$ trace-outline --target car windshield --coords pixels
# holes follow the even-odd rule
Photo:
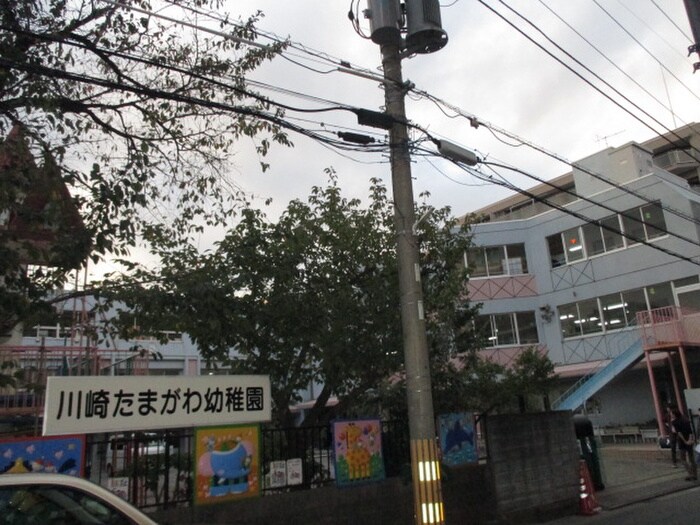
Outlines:
[[[3,523],[29,525],[33,524],[52,525],[132,525],[132,521],[126,516],[96,497],[72,488],[43,485],[19,485],[0,488],[0,515]]]

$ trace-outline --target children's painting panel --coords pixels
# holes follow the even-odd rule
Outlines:
[[[381,436],[381,421],[377,419],[360,419],[356,420],[346,420],[333,422],[336,482],[340,486],[348,486],[381,480],[385,478],[385,472]]]
[[[455,466],[470,463],[478,462],[478,453],[476,435],[474,424],[474,418],[472,413],[451,413],[438,416],[438,425],[443,464],[450,466]]]
[[[77,476],[83,476],[84,470],[84,462],[85,440],[84,435],[49,437],[31,437],[15,439],[0,439],[0,474],[23,473],[56,473]]]
[[[198,505],[224,502],[261,495],[260,476],[260,429],[258,425],[237,425],[235,426],[205,427],[197,428],[195,432],[195,480],[194,503]]]

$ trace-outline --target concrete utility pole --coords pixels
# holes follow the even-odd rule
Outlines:
[[[403,18],[398,0],[370,0],[367,14],[372,26],[372,40],[380,45],[384,77],[386,113],[395,119],[389,132],[398,266],[408,411],[415,518],[418,525],[444,523],[444,516],[432,394],[418,247],[414,232],[415,218],[408,135],[405,107],[405,90],[401,68],[401,51],[409,47],[409,52],[418,53],[432,52],[444,46],[448,38],[440,26],[438,0],[407,0],[408,34],[405,43],[400,34]]]
[[[419,251],[413,229],[415,218],[407,128],[405,124],[405,108],[398,46],[385,44],[381,48],[385,82],[386,111],[398,121],[390,131],[392,181],[397,241],[397,253],[407,395],[407,400],[414,488],[414,499],[417,505],[423,500],[421,478],[430,477],[431,496],[425,504],[432,505],[425,510],[430,514],[440,514],[440,521],[418,521],[418,523],[442,523],[442,502],[431,386],[427,340],[423,307],[423,296],[420,278]],[[423,508],[417,508],[416,512],[422,518]]]

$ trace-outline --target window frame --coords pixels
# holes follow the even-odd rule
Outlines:
[[[469,273],[469,279],[479,279],[501,277],[509,277],[517,275],[526,275],[529,268],[528,265],[525,243],[513,243],[509,244],[486,246],[474,246],[468,249],[464,254],[465,265]],[[498,251],[500,255],[499,265],[500,269],[500,273],[493,270],[497,267],[489,262],[488,253],[489,249],[494,255]],[[520,266],[524,273],[511,272],[512,266],[511,261],[516,259],[520,259]],[[509,254],[509,247],[520,247],[522,256],[512,257]],[[474,260],[480,261],[482,266],[480,267],[473,265]],[[479,270],[475,276],[469,268],[474,268]],[[481,272],[482,268],[484,273]]]

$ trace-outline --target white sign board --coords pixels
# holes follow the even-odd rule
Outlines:
[[[144,430],[198,426],[225,425],[263,422],[271,420],[271,394],[269,376],[257,375],[229,375],[225,376],[101,376],[69,377],[57,376],[48,378],[43,425],[43,436],[56,435]]]
[[[287,460],[286,464],[287,478],[287,485],[298,485],[302,484],[303,480],[303,467],[301,458],[294,458]]]
[[[694,416],[700,414],[700,389],[685,389],[684,392],[686,404],[687,408],[691,411]]]
[[[286,462],[282,460],[278,461],[274,461],[270,462],[270,488],[280,488],[285,486],[286,482],[287,475],[286,468]]]

